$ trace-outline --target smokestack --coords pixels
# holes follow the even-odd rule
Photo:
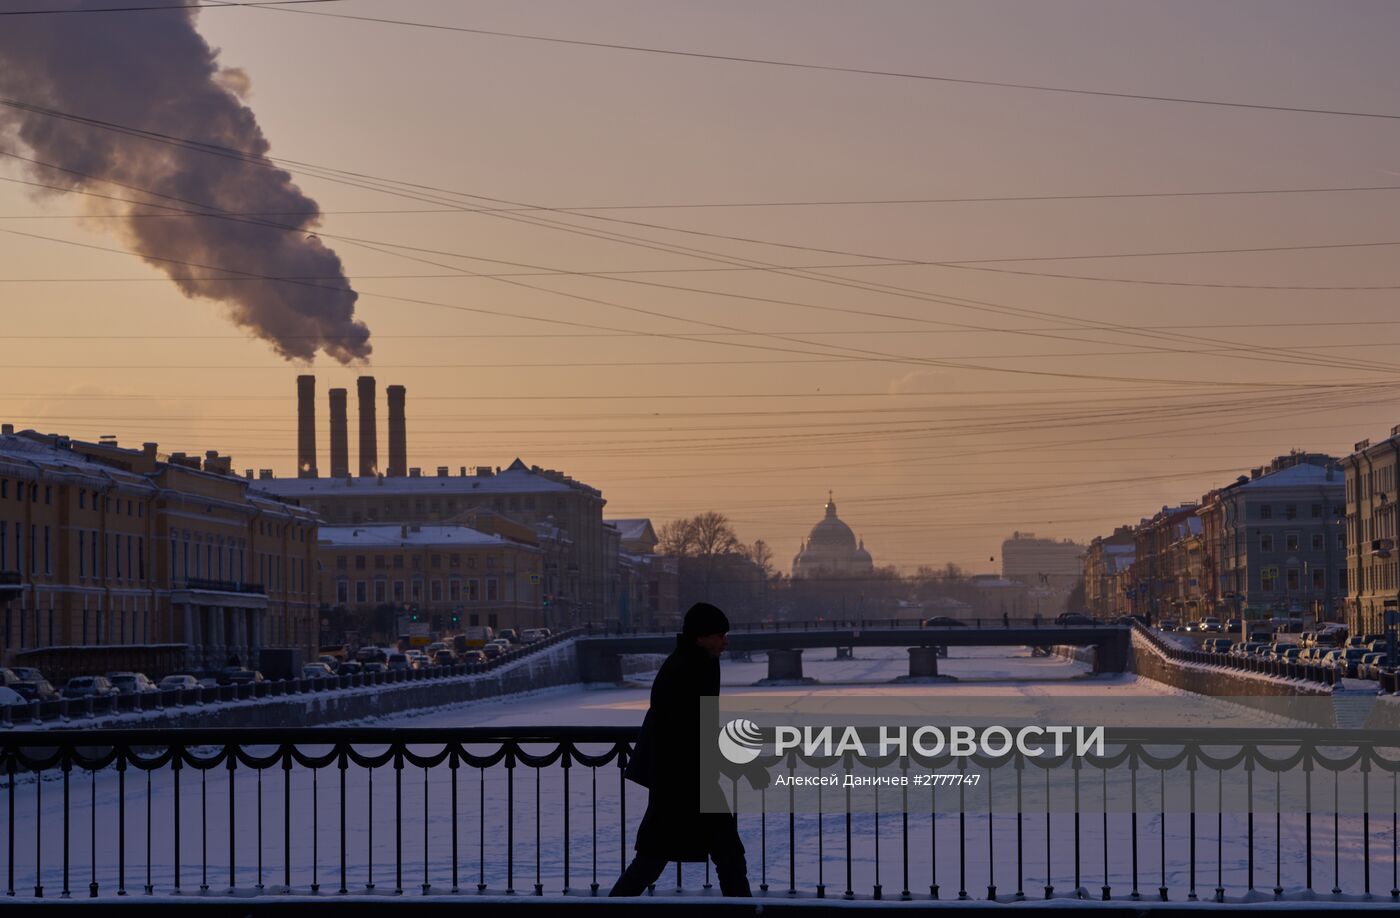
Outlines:
[[[298,401],[298,456],[297,465],[299,478],[318,478],[316,463],[315,401],[315,377],[311,375],[299,375],[297,379]]]
[[[342,478],[349,475],[347,405],[347,390],[343,388],[334,388],[329,390],[330,422],[330,475],[334,478]]]
[[[337,254],[316,235],[320,208],[269,155],[271,144],[248,105],[250,81],[247,72],[225,65],[196,27],[200,4],[157,4],[171,9],[146,15],[60,15],[8,20],[0,31],[0,97],[29,103],[0,106],[0,129],[7,151],[25,155],[27,175],[49,187],[84,195],[100,192],[101,204],[89,196],[78,200],[127,248],[167,275],[185,297],[218,301],[231,322],[264,340],[284,359],[310,360],[321,352],[346,365],[370,358],[370,330],[354,315],[357,298]],[[148,219],[150,198],[181,202],[182,207],[161,212],[162,219]],[[92,12],[92,2],[57,4],[53,12]],[[236,215],[251,211],[277,215],[254,225]],[[129,198],[110,196],[111,182],[137,193]],[[67,113],[102,114],[103,124]]]
[[[364,476],[373,476],[378,472],[376,407],[375,403],[376,385],[374,377],[362,376],[357,379],[359,410],[359,475]]]
[[[387,471],[390,476],[403,476],[407,467],[406,450],[405,387],[401,385],[392,385],[387,387],[389,436],[388,451],[389,466]]]

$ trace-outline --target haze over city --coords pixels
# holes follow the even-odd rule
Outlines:
[[[833,490],[843,518],[880,564],[999,570],[1000,541],[1016,530],[1081,541],[1188,499],[1295,448],[1340,455],[1395,425],[1396,269],[1400,78],[1392,61],[1400,9],[1389,3],[879,2],[875,3],[483,2],[347,2],[197,11],[197,32],[218,51],[216,83],[249,107],[288,183],[274,196],[222,194],[218,210],[304,220],[272,265],[250,241],[265,227],[198,241],[199,259],[162,250],[202,221],[171,209],[213,205],[193,188],[176,204],[138,192],[141,158],[173,155],[159,137],[123,136],[122,186],[48,166],[32,135],[55,119],[13,101],[179,138],[180,118],[156,126],[137,104],[60,90],[37,72],[0,80],[0,264],[9,357],[0,368],[0,417],[18,427],[232,456],[234,466],[295,475],[295,376],[314,372],[322,392],[366,374],[407,387],[410,464],[424,468],[537,463],[602,489],[609,517],[681,518],[712,509],[727,514],[744,540],[765,539],[785,569]],[[42,45],[61,17],[68,41],[158,27],[155,12],[77,17],[8,16],[0,24],[0,66]],[[261,312],[267,289],[338,283],[341,270],[358,297],[336,296],[324,316],[280,325]],[[143,57],[153,76],[179,60]]]

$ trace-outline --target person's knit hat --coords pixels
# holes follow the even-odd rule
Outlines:
[[[697,602],[687,612],[684,620],[683,633],[690,638],[729,632],[730,625],[726,615],[716,606],[703,602]]]

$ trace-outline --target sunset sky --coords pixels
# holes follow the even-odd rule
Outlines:
[[[729,514],[744,540],[767,539],[785,568],[830,491],[879,564],[999,567],[1000,541],[1014,530],[1084,540],[1178,502],[1294,448],[1344,453],[1400,422],[1400,207],[1400,5],[1384,0],[1141,2],[589,0],[347,0],[298,6],[201,10],[197,28],[220,55],[284,168],[326,214],[315,235],[344,262],[373,351],[366,363],[286,360],[208,299],[186,299],[167,276],[135,255],[93,198],[35,188],[43,170],[0,155],[1,419],[19,427],[233,455],[235,467],[295,472],[295,376],[317,373],[320,464],[328,469],[325,390],[365,374],[407,387],[410,465],[506,465],[513,459],[560,469],[604,490],[609,515],[668,519],[712,509]],[[0,31],[91,29],[179,12],[0,17]],[[822,65],[826,70],[487,35],[335,17],[356,16],[709,55]],[[1089,90],[1111,96],[919,79],[914,75]],[[0,0],[0,12],[80,4]],[[1244,107],[1122,97],[1126,94],[1248,104]],[[31,155],[0,126],[0,151]]]

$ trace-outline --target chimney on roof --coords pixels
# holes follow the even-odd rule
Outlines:
[[[250,468],[245,469],[244,477],[248,480],[254,480],[254,470]]]
[[[438,466],[437,469],[437,477],[448,477],[449,467],[445,466]]]
[[[271,480],[274,478],[272,469],[260,469],[258,476],[259,480]]]
[[[378,471],[376,409],[375,400],[376,385],[374,377],[360,376],[357,381],[359,408],[359,475],[364,476],[374,476]]]
[[[142,445],[142,449],[143,457],[151,460],[155,459],[157,455],[158,445],[156,442],[144,442]]]
[[[297,462],[299,478],[317,478],[315,416],[315,375],[298,375],[297,380],[298,404],[298,457]]]
[[[413,467],[408,470],[409,476],[411,478],[417,478],[421,477],[421,469],[418,467]]]
[[[347,390],[343,388],[333,388],[328,391],[330,420],[330,476],[336,478],[349,476],[347,401]]]
[[[14,432],[14,425],[11,423],[6,423],[0,426],[0,435],[12,435]]]
[[[405,387],[401,385],[391,385],[386,388],[388,403],[388,475],[393,476],[402,476],[407,467],[406,448]]]

